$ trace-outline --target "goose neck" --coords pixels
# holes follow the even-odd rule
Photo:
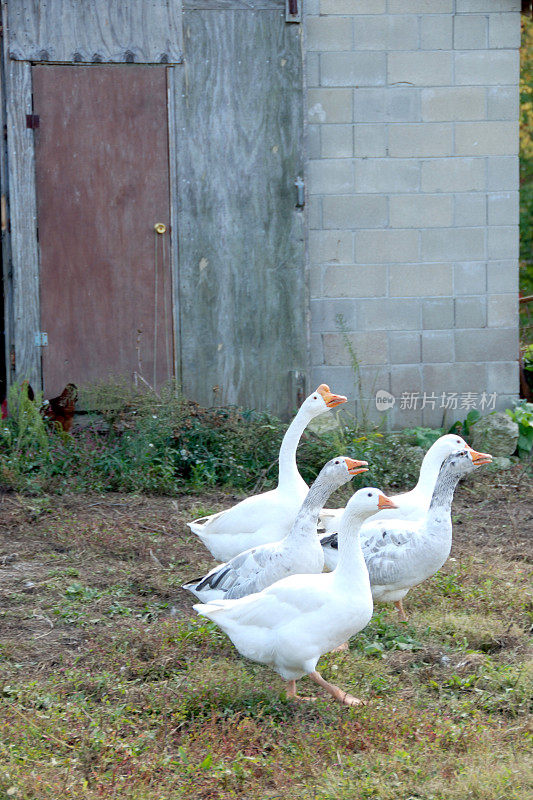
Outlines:
[[[331,494],[338,488],[338,483],[324,478],[319,475],[309,490],[302,506],[296,518],[293,528],[293,533],[305,531],[310,527],[314,538],[318,539],[316,532],[316,527],[321,509],[323,508]]]
[[[459,474],[443,470],[438,476],[436,481],[431,500],[428,517],[430,519],[436,516],[442,516],[443,512],[448,514],[451,513],[451,507],[455,490],[460,478]]]
[[[348,579],[352,584],[362,580],[368,580],[368,573],[360,543],[360,528],[368,515],[353,513],[348,516],[344,514],[340,525],[338,537],[338,560],[335,575],[338,580]]]
[[[302,409],[300,409],[290,424],[283,438],[279,455],[279,474],[278,485],[281,487],[290,487],[295,484],[303,482],[298,470],[296,462],[296,452],[302,434],[311,418],[309,414]]]
[[[437,452],[430,449],[425,455],[421,465],[418,481],[414,490],[420,492],[430,499],[436,483],[442,463],[442,458]]]

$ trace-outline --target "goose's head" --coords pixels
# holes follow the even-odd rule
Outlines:
[[[372,487],[365,487],[355,492],[352,496],[346,507],[347,510],[361,518],[365,519],[384,509],[393,509],[397,508],[396,504],[379,489]]]
[[[472,461],[476,466],[488,462],[483,461],[478,464],[476,460],[480,457],[492,459],[486,454],[478,453],[471,448],[464,439],[456,434],[448,434],[439,438],[431,447],[426,455],[434,455],[437,460],[442,464],[447,457],[465,450],[472,454]]]
[[[448,456],[443,463],[441,468],[441,472],[445,471],[450,474],[462,476],[472,471],[477,467],[492,462],[492,455],[478,452],[468,446]]]
[[[337,488],[348,482],[355,475],[368,471],[368,462],[356,460],[343,456],[338,456],[326,463],[319,474],[319,478],[326,481]]]
[[[308,396],[302,405],[300,409],[309,414],[311,419],[335,407],[348,401],[345,396],[333,394],[327,384],[321,384],[312,394]]]

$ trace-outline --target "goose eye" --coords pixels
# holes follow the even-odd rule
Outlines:
[[[317,398],[316,394],[314,397],[313,395],[313,399],[317,399]]]
[[[370,491],[368,494],[368,497],[372,497],[372,493]]]
[[[339,464],[340,463],[337,459],[335,462],[335,464]]]

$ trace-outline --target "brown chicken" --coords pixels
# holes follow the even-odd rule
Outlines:
[[[59,424],[65,432],[69,432],[72,426],[75,412],[75,405],[78,398],[78,393],[76,385],[69,383],[59,396],[44,401],[41,411],[42,415],[51,421]]]

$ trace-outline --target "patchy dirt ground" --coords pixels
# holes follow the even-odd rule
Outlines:
[[[452,556],[442,572],[408,595],[409,627],[399,625],[390,607],[380,611],[361,641],[345,655],[326,656],[324,673],[361,683],[373,703],[373,720],[385,701],[392,725],[400,699],[406,735],[396,743],[394,764],[380,761],[385,733],[371,724],[362,740],[358,733],[364,713],[336,709],[325,712],[292,711],[278,705],[283,684],[267,670],[238,660],[227,640],[192,613],[192,597],[180,588],[184,581],[205,572],[214,562],[184,521],[231,505],[237,498],[219,492],[171,499],[120,495],[80,495],[31,498],[5,494],[0,499],[0,684],[4,685],[4,744],[0,746],[0,798],[63,798],[123,797],[143,799],[254,797],[381,798],[524,798],[524,768],[516,753],[522,752],[524,697],[515,698],[526,668],[527,635],[532,607],[527,595],[529,565],[533,557],[533,482],[517,470],[485,475],[459,487],[453,507],[454,537]],[[417,783],[408,762],[411,721],[432,714],[432,729],[450,719],[461,729],[461,714],[477,720],[477,739],[469,727],[461,746],[442,744],[444,755],[434,748],[435,734],[419,733],[433,758],[444,758],[447,772],[438,783],[422,769]],[[314,736],[325,718],[354,722],[344,734],[360,738],[345,751],[342,740],[320,745],[317,764],[313,759]],[[130,702],[129,729],[122,716],[93,723],[107,714],[104,703]],[[487,730],[503,747],[500,766],[481,747]],[[500,788],[470,769],[480,759],[497,772]],[[289,747],[271,739],[281,715],[288,727]],[[217,669],[225,673],[231,699],[217,700]],[[241,728],[252,726],[258,750],[248,757]],[[268,700],[259,714],[252,700],[266,683]],[[154,710],[164,701],[174,706],[172,721]],[[383,659],[364,654],[367,643],[378,642]],[[94,732],[101,727],[115,744],[108,750]],[[386,783],[394,772],[396,784],[375,788],[372,770]],[[123,750],[129,754],[127,768],[115,754]],[[369,756],[366,762],[352,758],[354,749]],[[227,737],[234,743],[221,751],[218,743]],[[148,744],[162,735],[165,726],[164,746]],[[492,688],[484,689],[489,672]],[[83,697],[73,711],[68,705]]]

